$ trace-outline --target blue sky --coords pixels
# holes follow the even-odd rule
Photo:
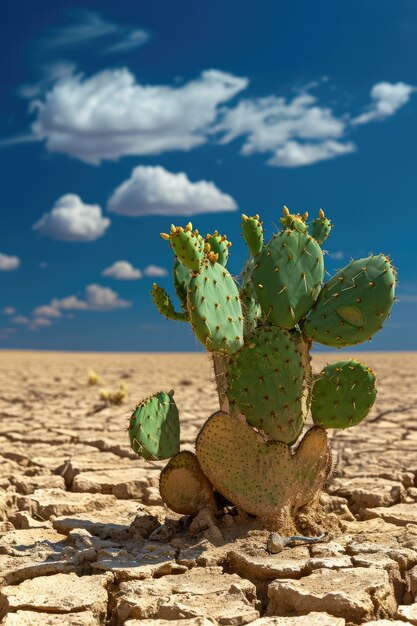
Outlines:
[[[382,251],[390,255],[399,272],[398,302],[383,331],[361,349],[417,350],[415,311],[417,300],[414,222],[417,200],[417,6],[414,0],[361,0],[308,2],[213,0],[209,3],[181,0],[144,2],[25,2],[17,0],[1,10],[0,159],[1,183],[0,276],[0,348],[167,351],[200,349],[188,325],[164,320],[154,310],[149,292],[155,280],[171,292],[171,251],[158,234],[172,223],[183,225],[190,219],[203,234],[218,229],[234,242],[228,269],[237,275],[246,256],[239,228],[241,212],[261,215],[268,235],[272,235],[284,203],[295,212],[309,211],[313,217],[321,206],[336,225],[325,247],[329,273],[355,258]]]

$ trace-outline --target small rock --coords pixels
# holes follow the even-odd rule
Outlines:
[[[216,525],[217,521],[214,516],[212,512],[209,508],[205,507],[206,508],[202,508],[192,521],[189,528],[190,532],[194,534],[197,534],[211,527]]]
[[[211,544],[216,545],[222,542],[223,540],[223,536],[220,530],[217,526],[212,526],[205,530],[203,534],[203,538],[210,542]]]
[[[158,517],[154,515],[144,514],[138,514],[130,525],[129,530],[129,534],[132,536],[138,535],[144,538],[148,538],[154,531],[160,527],[160,523]]]

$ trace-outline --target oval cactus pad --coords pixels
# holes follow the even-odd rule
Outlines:
[[[167,459],[179,452],[180,440],[179,414],[173,397],[174,391],[166,393],[162,391],[139,403],[131,416],[128,430],[131,446],[135,453],[148,460],[156,460]]]
[[[375,376],[371,369],[361,362],[354,360],[347,360],[327,365],[318,376],[313,387],[311,410],[314,423],[329,428],[345,428],[355,425],[364,419],[372,408],[376,397]]]

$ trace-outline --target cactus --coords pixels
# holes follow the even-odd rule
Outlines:
[[[376,397],[375,376],[371,369],[360,362],[353,360],[348,361],[340,361],[326,366],[319,375],[315,381],[312,394],[311,411],[314,423],[329,428],[346,428],[357,424],[365,418],[372,408]]]
[[[325,428],[348,428],[364,420],[372,407],[376,396],[375,375],[366,365],[355,360],[339,361],[327,366],[313,378],[310,362],[310,349],[313,341],[336,347],[353,345],[371,338],[381,327],[395,299],[396,273],[388,257],[381,254],[351,262],[323,285],[324,267],[322,245],[331,232],[332,224],[321,209],[317,218],[308,224],[308,214],[292,213],[284,206],[281,231],[264,244],[264,233],[259,216],[242,216],[242,232],[250,254],[238,284],[225,267],[231,243],[216,231],[203,240],[189,222],[184,228],[171,226],[170,235],[162,233],[175,252],[174,285],[181,304],[181,312],[176,312],[166,291],[155,285],[152,293],[158,310],[170,319],[189,320],[197,338],[212,355],[220,409],[205,422],[197,438],[195,452],[179,451],[178,413],[171,394],[161,392],[139,404],[133,413],[129,429],[131,444],[135,452],[146,459],[172,458],[161,474],[160,489],[164,502],[177,513],[194,515],[204,506],[216,512],[217,493],[248,513],[257,516],[267,528],[291,533],[309,521],[314,533],[314,516],[322,516],[318,496],[331,468],[331,456]],[[305,432],[305,424],[310,410],[315,425]]]
[[[173,398],[174,392],[166,393],[162,391],[139,403],[132,414],[128,429],[131,446],[136,453],[146,459],[151,460],[167,459],[179,452],[180,433],[178,409]]]

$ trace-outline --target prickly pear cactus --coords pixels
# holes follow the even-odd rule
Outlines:
[[[331,469],[331,456],[325,429],[352,427],[366,418],[376,398],[375,374],[365,364],[351,359],[330,364],[313,377],[310,361],[310,349],[313,341],[338,348],[357,344],[372,337],[382,326],[395,299],[396,273],[388,257],[381,254],[353,261],[323,284],[324,262],[322,246],[333,227],[321,208],[317,217],[308,223],[308,214],[293,214],[284,206],[280,230],[264,243],[264,231],[259,216],[249,217],[243,214],[241,228],[250,255],[238,281],[226,269],[231,243],[216,231],[204,239],[189,223],[183,228],[172,225],[169,234],[160,233],[174,251],[173,279],[180,306],[178,311],[166,291],[155,284],[151,293],[158,311],[170,320],[189,321],[197,338],[212,355],[221,411],[209,417],[197,437],[195,453],[179,450],[179,429],[178,412],[171,393],[161,392],[139,404],[131,417],[129,432],[132,449],[145,459],[171,459],[161,474],[160,486],[161,496],[168,507],[181,514],[195,515],[201,507],[207,507],[215,513],[219,502],[226,500],[248,513],[258,517],[266,528],[288,532],[297,527],[299,514],[305,529],[306,516],[319,514],[319,493]],[[315,426],[305,430],[309,411]]]

